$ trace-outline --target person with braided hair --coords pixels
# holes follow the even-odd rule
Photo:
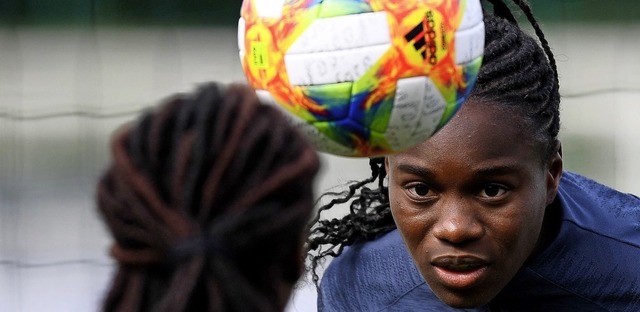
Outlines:
[[[269,106],[260,104],[253,89],[240,84],[207,83],[202,85],[193,93],[176,95],[143,114],[136,122],[126,125],[115,134],[112,140],[112,161],[97,184],[97,202],[99,210],[114,240],[110,253],[117,262],[117,272],[103,304],[103,311],[283,311],[294,285],[304,270],[304,245],[314,204],[313,184],[320,165],[317,153],[287,122],[279,111]]]
[[[349,191],[320,208],[308,240],[315,283],[319,282],[318,307],[320,311],[640,311],[640,198],[621,193],[580,175],[563,170],[562,150],[558,137],[560,127],[559,110],[560,96],[557,70],[552,52],[528,4],[522,0],[514,0],[536,31],[537,41],[521,30],[509,7],[500,0],[490,0],[494,12],[485,12],[485,53],[476,84],[467,101],[449,123],[431,138],[405,151],[382,158],[371,159],[372,177],[350,186]],[[341,203],[349,203],[349,212],[340,219],[322,220],[321,213]],[[319,280],[317,269],[327,257],[334,257]]]

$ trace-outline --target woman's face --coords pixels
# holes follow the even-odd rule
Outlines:
[[[516,113],[470,99],[449,123],[430,139],[411,149],[387,158],[386,167],[389,177],[389,190],[391,210],[399,230],[419,270],[435,294],[448,305],[461,308],[476,307],[486,304],[510,281],[532,252],[540,236],[545,209],[554,199],[562,169],[562,161],[558,153],[543,162],[543,146],[528,133],[526,125]]]

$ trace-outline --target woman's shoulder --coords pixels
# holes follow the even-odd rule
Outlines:
[[[561,203],[563,223],[569,222],[585,230],[614,238],[640,246],[640,198],[632,194],[624,193],[576,173],[564,172],[558,192],[558,196]]]
[[[351,246],[347,246],[339,256],[333,259],[323,274],[322,284],[340,287],[382,287],[386,284],[392,284],[400,280],[414,280],[414,283],[422,283],[422,279],[404,245],[398,229],[380,235],[372,240],[364,240],[358,241]],[[334,277],[340,279],[334,283],[330,280]],[[353,285],[348,285],[353,279],[358,281],[353,281]]]
[[[636,195],[619,191],[609,186],[580,174],[568,171],[564,171],[561,180],[559,188],[566,195],[570,195],[574,194],[578,196],[586,196],[593,200],[600,201],[610,201],[612,200],[621,201],[632,206],[640,206],[640,198]]]
[[[395,302],[415,288],[425,284],[404,246],[398,231],[394,230],[369,241],[360,241],[345,248],[341,255],[333,259],[323,274],[320,286],[319,300],[318,304],[321,311],[349,311],[353,310],[379,311],[383,308]]]
[[[545,306],[581,302],[608,310],[619,310],[623,307],[633,306],[635,312],[640,302],[640,273],[637,269],[637,263],[640,258],[640,199],[633,195],[620,192],[586,177],[574,173],[564,172],[559,191],[561,223],[557,236],[545,250],[530,261],[522,275],[526,291],[521,291],[520,302],[527,302],[524,297],[531,298],[530,302],[542,301],[538,299],[552,297],[558,300],[545,300]]]

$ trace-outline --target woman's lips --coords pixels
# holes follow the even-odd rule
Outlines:
[[[436,275],[440,280],[442,284],[449,288],[466,289],[477,285],[487,275],[489,263],[486,261],[477,257],[471,256],[441,256],[434,259],[431,263],[435,268]]]

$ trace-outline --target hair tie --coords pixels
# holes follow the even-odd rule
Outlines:
[[[166,255],[166,262],[169,264],[176,264],[181,262],[196,255],[204,254],[227,255],[231,252],[230,251],[226,243],[221,240],[219,235],[204,235],[201,234],[189,237],[179,242],[169,249]]]

